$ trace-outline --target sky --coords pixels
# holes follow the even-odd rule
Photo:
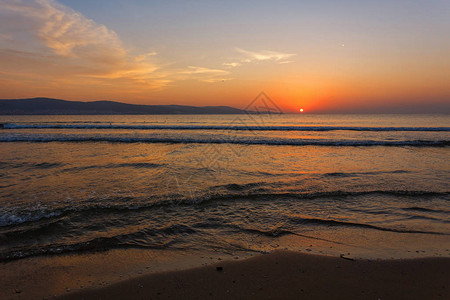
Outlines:
[[[315,1],[288,1],[142,0],[0,0],[0,98],[6,99],[34,97],[47,97],[80,101],[111,100],[137,104],[224,105],[243,108],[261,92],[265,92],[284,112],[298,112],[301,107],[305,112],[414,112],[450,112],[450,0],[441,0]]]

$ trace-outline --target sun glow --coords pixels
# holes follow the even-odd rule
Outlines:
[[[300,108],[299,111],[302,112],[304,111],[303,108]]]

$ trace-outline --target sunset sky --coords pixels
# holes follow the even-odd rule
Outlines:
[[[227,105],[239,108],[245,107],[259,92],[264,91],[286,112],[297,111],[302,108],[307,112],[450,112],[450,0],[408,1],[381,0],[377,1],[241,1],[185,0],[181,1],[117,0],[0,0],[0,98],[48,97],[82,101],[109,100],[141,104]]]

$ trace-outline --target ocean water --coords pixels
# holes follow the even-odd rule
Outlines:
[[[291,237],[304,238],[306,247],[314,241],[326,241],[331,244],[361,243],[375,251],[388,248],[416,251],[411,244],[449,252],[450,243],[450,115],[258,115],[87,116],[0,116],[0,174],[0,262],[35,256],[126,248],[216,251],[226,253],[265,251],[277,248],[282,240]]]

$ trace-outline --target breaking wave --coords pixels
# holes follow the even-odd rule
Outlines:
[[[7,123],[3,125],[5,129],[110,129],[143,130],[209,130],[246,131],[376,131],[388,131],[437,132],[450,132],[450,127],[370,127],[348,126],[271,126],[239,125],[141,125],[95,124],[19,124]]]
[[[132,137],[91,136],[49,135],[32,135],[30,136],[0,136],[0,142],[33,142],[37,143],[56,142],[81,142],[85,143],[92,142],[123,143],[159,143],[182,144],[229,144],[252,145],[297,146],[389,146],[436,147],[441,147],[450,146],[450,140],[410,140],[396,141],[374,140],[330,140],[308,139],[261,139],[229,138],[180,138]]]

